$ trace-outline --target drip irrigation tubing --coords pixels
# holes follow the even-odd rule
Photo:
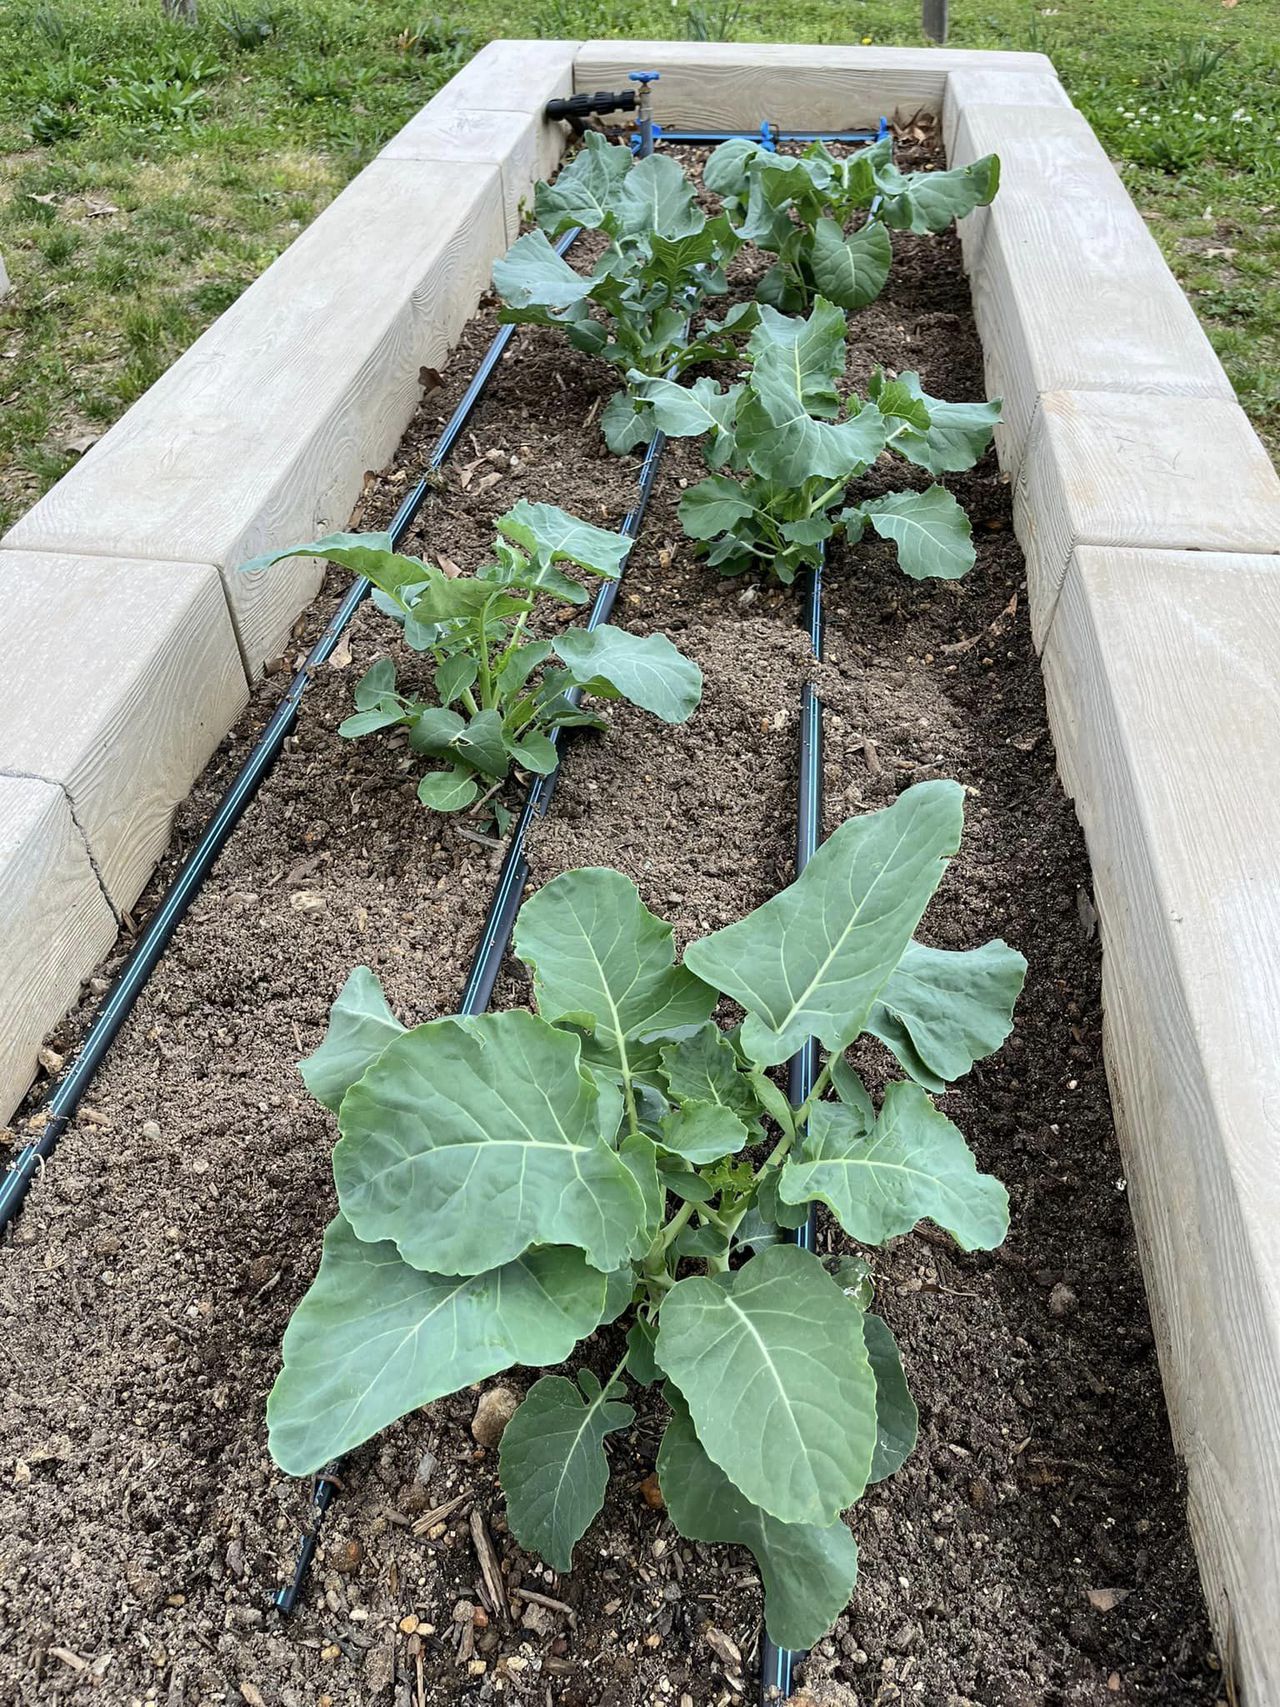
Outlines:
[[[813,680],[806,680],[801,691],[800,741],[795,868],[799,878],[816,852],[822,839],[823,790],[823,709]],[[778,1647],[764,1632],[761,1640],[760,1707],[769,1707],[792,1694],[795,1665],[805,1656],[800,1652]],[[793,1108],[799,1108],[811,1093],[819,1075],[819,1050],[816,1038],[810,1038],[788,1062],[788,1100]],[[821,557],[806,578],[803,618],[815,662],[821,662],[823,654],[823,561]],[[806,1250],[815,1249],[816,1217],[812,1203],[805,1220],[798,1228],[785,1230],[784,1238]]]
[[[302,698],[316,671],[327,661],[354,615],[371,590],[371,583],[362,576],[353,583],[299,670],[167,891],[103,1000],[72,1064],[43,1100],[32,1119],[44,1117],[37,1136],[17,1152],[0,1184],[0,1235],[13,1222],[28,1192],[70,1124],[87,1089],[182,920],[262,782],[271,771],[297,719]],[[434,447],[425,474],[403,500],[388,530],[393,549],[403,539],[432,489],[431,477],[448,458],[517,328],[510,324],[500,327]],[[578,228],[565,233],[555,246],[562,257],[581,233]]]
[[[711,145],[744,138],[761,142],[765,148],[773,148],[780,143],[872,143],[888,133],[889,126],[886,118],[881,118],[878,128],[840,131],[809,131],[782,129],[766,122],[756,134],[739,131],[674,131],[655,124],[655,134],[662,143],[687,145]]]

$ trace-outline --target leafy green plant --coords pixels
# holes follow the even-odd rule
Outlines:
[[[181,81],[152,77],[145,80],[135,80],[118,85],[114,92],[113,104],[129,121],[148,129],[159,129],[172,125],[196,125],[208,100],[207,91],[198,85],[192,86]]]
[[[29,124],[30,133],[36,145],[48,147],[82,134],[85,122],[76,108],[41,101],[32,112]]]
[[[437,14],[417,24],[406,27],[396,39],[396,45],[403,54],[430,57],[439,55],[461,63],[475,51],[475,39],[472,31]]]
[[[240,51],[255,51],[277,35],[281,25],[281,16],[275,8],[269,8],[255,12],[231,5],[219,18],[219,25],[233,47]]]
[[[952,404],[927,396],[912,371],[893,379],[876,374],[866,402],[854,396],[842,406],[836,383],[846,367],[845,314],[820,296],[807,319],[788,317],[765,305],[747,348],[752,361],[747,381],[723,388],[706,376],[685,387],[633,374],[634,400],[629,403],[670,436],[705,436],[704,454],[711,469],[732,469],[741,479],[719,472],[685,492],[678,507],[681,524],[723,574],[768,566],[784,583],[818,560],[828,540],[840,530],[856,543],[867,526],[895,543],[899,565],[911,578],[957,578],[974,563],[970,524],[962,508],[942,485],[889,493],[843,508],[849,484],[863,474],[886,449],[935,475],[967,469],[985,452],[1000,413],[1000,403]]]
[[[694,41],[729,41],[735,39],[735,33],[744,21],[746,9],[741,0],[708,0],[703,4],[690,0],[684,19],[684,32],[687,39]]]
[[[531,971],[537,1009],[401,1027],[369,969],[354,971],[335,1004],[324,1044],[301,1067],[310,1092],[339,1117],[334,1169],[339,1203],[316,1278],[290,1322],[268,1411],[271,1451],[286,1472],[307,1474],[416,1408],[514,1364],[556,1366],[598,1328],[607,1328],[609,1374],[546,1375],[535,1383],[503,1434],[499,1468],[513,1534],[561,1572],[604,1501],[608,1437],[633,1421],[625,1383],[661,1384],[671,1415],[656,1462],[668,1513],[681,1535],[748,1546],[761,1565],[768,1631],[784,1647],[809,1647],[844,1608],[856,1580],[857,1550],[840,1513],[912,1451],[917,1419],[890,1329],[872,1311],[869,1267],[851,1254],[833,1268],[780,1236],[821,1202],[859,1246],[876,1246],[930,1218],[966,1249],[995,1247],[1007,1232],[1007,1195],[931,1099],[1006,1038],[1026,963],[1000,941],[960,953],[921,946],[912,936],[962,834],[962,788],[939,780],[914,786],[888,808],[843,823],[795,883],[741,921],[693,943],[677,965],[671,928],[646,909],[629,878],[604,868],[564,873],[523,905],[515,947]],[[769,1074],[814,1035],[828,1053],[811,1097],[793,1109]],[[846,1050],[863,1034],[885,1045],[905,1071],[875,1105]],[[727,1034],[711,1018],[722,996],[744,1009],[743,1023]]]
[[[538,775],[552,772],[559,758],[553,732],[568,726],[608,727],[601,714],[580,704],[584,693],[605,701],[624,698],[671,724],[687,721],[701,697],[701,672],[661,634],[638,636],[607,624],[565,627],[546,640],[532,637],[526,627],[537,595],[578,607],[589,600],[586,589],[555,566],[567,562],[602,578],[617,579],[632,542],[628,537],[589,525],[553,506],[522,501],[499,520],[493,560],[474,575],[449,575],[438,566],[394,552],[388,534],[339,534],[266,554],[242,566],[249,573],[296,555],[325,558],[371,580],[377,605],[402,624],[407,645],[434,658],[436,699],[429,702],[401,693],[391,658],[378,659],[355,688],[356,713],[340,726],[340,733],[351,738],[405,727],[412,752],[446,764],[423,777],[417,792],[423,803],[439,811],[463,810],[508,775],[513,764]]]
[[[589,132],[581,151],[552,184],[537,184],[535,211],[538,229],[520,237],[494,268],[494,284],[505,305],[500,320],[550,326],[563,331],[575,348],[601,357],[629,375],[674,377],[697,362],[732,357],[757,318],[754,304],[738,304],[721,323],[708,322],[691,338],[688,323],[705,297],[725,294],[724,265],[741,244],[724,216],[709,220],[697,204],[693,186],[675,159],[658,153],[637,161],[629,150]],[[645,441],[651,428],[620,393],[603,410],[602,425],[609,447],[619,454]],[[589,275],[578,274],[556,252],[550,240],[577,226],[603,232],[610,241]]]
[[[719,196],[739,238],[779,257],[757,287],[760,299],[786,311],[804,310],[818,293],[847,310],[862,308],[881,292],[892,261],[891,229],[935,233],[994,197],[999,183],[999,160],[994,154],[952,170],[903,173],[893,162],[893,137],[887,136],[841,160],[819,141],[797,156],[782,156],[748,139],[731,139],[711,153],[703,173],[706,187]]]

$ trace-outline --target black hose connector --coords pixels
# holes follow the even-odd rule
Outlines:
[[[590,116],[603,116],[616,112],[632,112],[637,107],[637,94],[635,90],[613,92],[600,91],[553,99],[546,104],[544,115],[547,120],[562,119],[578,125]]]

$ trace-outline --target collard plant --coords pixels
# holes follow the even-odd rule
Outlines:
[[[500,319],[551,326],[563,331],[575,348],[603,358],[627,375],[676,376],[697,362],[734,356],[755,320],[755,304],[739,304],[722,323],[707,322],[690,338],[688,324],[705,297],[725,294],[724,264],[741,245],[725,216],[709,219],[698,206],[692,185],[675,159],[657,153],[637,161],[629,150],[588,132],[581,151],[552,184],[536,185],[535,215],[539,229],[521,236],[494,269],[494,284],[505,305]],[[651,428],[619,395],[604,408],[601,425],[610,448],[619,454],[646,440]],[[556,251],[551,241],[576,226],[604,233],[609,243],[590,274],[578,274]]]
[[[629,537],[592,526],[553,506],[522,500],[498,521],[492,561],[473,575],[449,575],[437,565],[396,553],[386,533],[335,535],[268,554],[242,566],[248,572],[296,555],[326,558],[372,581],[378,606],[402,624],[407,645],[434,658],[435,699],[429,702],[400,692],[393,660],[381,657],[355,687],[356,713],[341,724],[339,733],[352,738],[405,727],[412,752],[443,763],[421,778],[420,800],[438,811],[460,811],[507,776],[512,766],[545,775],[557,766],[556,731],[567,726],[608,727],[604,716],[580,702],[585,693],[602,700],[626,699],[670,723],[685,722],[701,700],[701,672],[663,635],[638,636],[607,624],[561,627],[552,638],[533,638],[526,627],[537,597],[578,606],[588,601],[586,588],[556,566],[568,562],[601,578],[617,579],[632,542]]]
[[[887,450],[935,475],[967,469],[985,452],[1000,414],[1000,403],[953,404],[925,395],[916,373],[873,377],[869,398],[842,402],[836,383],[844,373],[846,320],[842,310],[820,296],[807,319],[785,316],[765,305],[747,348],[752,363],[746,381],[726,388],[703,376],[688,387],[634,375],[637,406],[670,436],[704,436],[706,462],[719,472],[685,492],[678,509],[682,527],[724,574],[765,566],[789,583],[803,566],[817,562],[829,538],[842,531],[855,543],[867,528],[894,542],[900,567],[912,578],[959,578],[974,564],[970,522],[955,498],[941,484],[889,493],[846,507],[847,488]]]
[[[741,921],[693,943],[677,965],[671,928],[649,912],[626,876],[599,868],[564,873],[524,903],[516,948],[531,970],[537,1011],[438,1020],[404,1031],[368,969],[356,970],[336,1002],[324,1044],[302,1067],[309,1089],[339,1117],[334,1169],[340,1211],[327,1232],[319,1272],[284,1335],[284,1365],[268,1404],[271,1451],[286,1472],[305,1475],[420,1406],[514,1364],[556,1366],[602,1327],[590,1368],[538,1378],[504,1432],[499,1467],[514,1536],[561,1572],[604,1501],[608,1439],[633,1421],[628,1385],[659,1386],[671,1413],[656,1464],[669,1516],[684,1537],[746,1545],[760,1563],[768,1631],[781,1646],[809,1647],[841,1612],[854,1586],[858,1554],[840,1514],[913,1449],[917,1420],[891,1331],[873,1311],[868,1264],[853,1253],[832,1267],[781,1236],[822,1202],[858,1246],[875,1247],[930,1218],[966,1249],[995,1247],[1007,1232],[1007,1196],[932,1099],[1006,1037],[1026,963],[1000,941],[961,953],[922,946],[912,935],[961,837],[962,789],[932,781],[837,829],[795,883]],[[811,1097],[793,1109],[770,1074],[814,1036],[827,1054]],[[863,1035],[884,1043],[902,1069],[876,1105],[846,1051]],[[739,1027],[724,1033],[711,1017],[724,996],[745,1011]]]
[[[748,139],[731,139],[712,152],[704,172],[705,186],[718,196],[738,238],[778,257],[757,288],[760,299],[788,312],[804,311],[818,294],[848,310],[860,309],[880,294],[892,262],[892,228],[918,233],[937,232],[993,199],[999,184],[999,160],[994,154],[952,170],[903,173],[893,162],[893,137],[887,136],[844,159],[837,159],[822,142],[815,142],[799,157],[781,156]]]

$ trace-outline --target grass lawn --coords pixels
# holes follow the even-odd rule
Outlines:
[[[492,35],[712,37],[919,43],[917,0],[662,0],[486,0],[435,18],[394,0],[203,0],[197,28],[164,20],[159,0],[18,0],[0,11],[0,246],[14,289],[0,307],[0,529],[9,525],[239,293],[475,48]],[[952,0],[952,45],[1044,50],[1108,148],[1208,329],[1247,410],[1275,453],[1280,450],[1280,7],[1275,0]]]

